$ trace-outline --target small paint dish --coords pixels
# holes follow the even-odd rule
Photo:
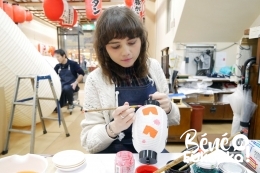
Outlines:
[[[241,165],[237,163],[229,162],[223,162],[225,163],[220,163],[218,166],[219,170],[219,173],[245,173],[247,172],[245,168]]]

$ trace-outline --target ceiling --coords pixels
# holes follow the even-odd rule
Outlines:
[[[208,0],[186,0],[181,16],[179,20],[180,21],[176,29],[176,34],[173,42],[232,42],[236,42],[243,36],[244,30],[250,27],[260,14],[260,9],[259,11],[260,4],[260,0],[239,0],[239,4],[237,0],[214,0],[216,1]]]
[[[12,3],[17,3],[21,6],[25,7],[25,8],[30,10],[34,16],[35,17],[41,20],[42,22],[50,24],[54,26],[60,26],[59,23],[48,20],[45,15],[43,9],[42,4],[44,0],[6,0],[7,2]],[[89,23],[92,21],[90,21],[86,18],[85,1],[86,0],[67,0],[68,4],[78,11],[78,20],[79,24]],[[122,5],[124,4],[124,0],[102,0],[102,8],[103,10],[111,6],[118,5]]]

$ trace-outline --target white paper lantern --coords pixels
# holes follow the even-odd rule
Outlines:
[[[0,11],[0,67],[1,67],[0,74],[0,86],[3,86],[5,90],[6,110],[6,115],[2,115],[9,117],[10,115],[10,111],[14,95],[15,87],[16,75],[26,75],[33,74],[44,75],[46,74],[51,75],[55,90],[58,98],[60,97],[61,91],[61,85],[59,77],[56,73],[53,68],[37,50],[33,44],[29,40],[14,22],[7,15],[1,8]],[[15,111],[15,117],[13,123],[14,126],[27,126],[31,125],[32,110],[32,106],[16,106]],[[18,96],[18,99],[23,99],[28,98],[33,96],[33,89],[30,80],[21,80],[20,85]],[[39,82],[39,97],[53,97],[51,89],[49,84],[47,80],[43,80]],[[56,106],[55,101],[43,100],[41,102],[40,100],[43,116],[48,116],[52,113]],[[39,116],[37,114],[37,122],[40,122]]]
[[[161,107],[154,105],[146,105],[144,106],[139,108],[136,113],[136,118],[134,122],[132,127],[133,143],[134,147],[139,154],[139,160],[141,163],[154,164],[157,162],[157,154],[161,153],[165,147],[168,135],[168,120],[167,116],[165,112]]]

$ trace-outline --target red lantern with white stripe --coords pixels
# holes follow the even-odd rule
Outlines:
[[[73,17],[71,17],[71,14],[73,14],[73,9],[70,5],[69,7],[67,0],[44,0],[43,3],[43,7],[45,15],[49,20],[54,21],[60,21],[67,25],[72,25],[71,20],[73,20]]]
[[[139,15],[142,20],[144,19],[145,15],[145,0],[125,0],[125,5],[134,11],[135,11],[136,14]]]
[[[165,147],[168,135],[168,120],[167,116],[165,112],[161,107],[154,105],[146,105],[144,106],[139,108],[136,113],[136,118],[132,126],[132,131],[133,143],[134,147],[139,154],[139,160],[141,163],[148,164],[155,164],[157,161],[157,155],[163,151]],[[149,163],[146,162],[148,161]]]
[[[102,0],[85,0],[86,14],[86,18],[90,20],[95,20],[101,15],[102,9]]]
[[[69,17],[71,17],[72,18],[69,20],[72,20],[66,23],[62,22],[58,23],[63,27],[72,27],[77,23],[78,19],[78,14],[76,10],[74,8],[73,11],[73,15]]]

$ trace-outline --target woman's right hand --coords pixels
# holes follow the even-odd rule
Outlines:
[[[135,110],[134,108],[130,108],[130,106],[128,102],[125,102],[123,106],[118,107],[113,113],[112,115],[114,119],[114,121],[110,122],[110,125],[109,125],[112,131],[116,134],[118,134],[123,131],[129,128],[132,123],[134,122],[135,118]]]

